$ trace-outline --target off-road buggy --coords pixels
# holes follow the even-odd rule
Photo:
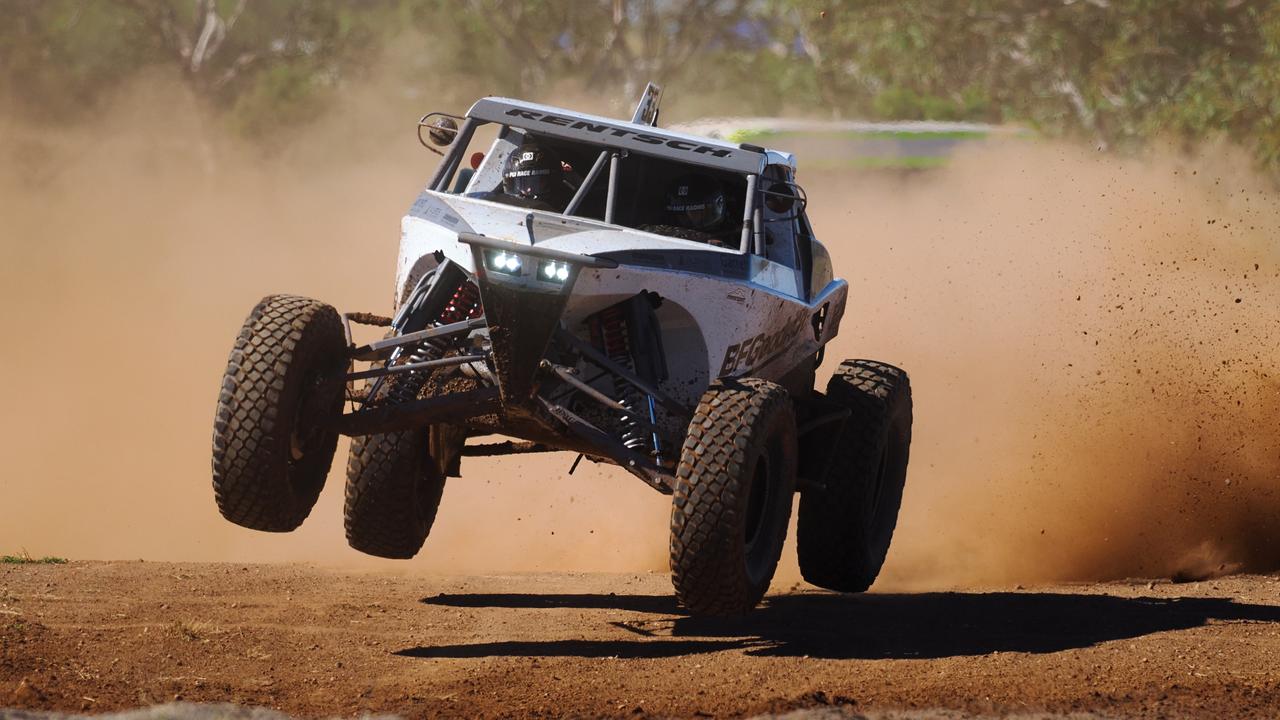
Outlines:
[[[805,579],[824,588],[855,592],[867,589],[879,573],[896,523],[908,460],[912,413],[909,379],[900,369],[866,359],[841,362],[823,393],[814,390],[815,373],[846,309],[847,283],[834,277],[828,252],[812,233],[791,154],[657,128],[659,90],[650,85],[630,122],[503,98],[481,98],[463,117],[432,113],[418,123],[423,145],[444,147],[439,167],[402,222],[395,314],[341,313],[318,301],[290,295],[267,296],[253,309],[234,344],[219,396],[213,444],[213,483],[219,510],[231,522],[263,531],[290,532],[307,517],[325,482],[340,433],[352,436],[345,492],[345,532],[352,548],[377,556],[409,559],[423,547],[449,477],[459,477],[461,456],[568,451],[596,462],[614,463],[672,498],[670,565],[677,597],[692,614],[744,613],[762,598],[777,566],[797,490],[799,564]],[[716,243],[663,223],[664,191],[676,177],[709,178],[723,188],[728,230]],[[569,194],[559,206],[502,193],[512,157],[533,142],[558,156]],[[384,338],[356,344],[351,324],[386,326]],[[510,439],[469,443],[496,434]]]

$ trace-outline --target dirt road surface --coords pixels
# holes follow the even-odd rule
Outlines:
[[[470,577],[348,572],[297,565],[182,564],[133,561],[0,566],[0,707],[97,713],[166,702],[231,702],[313,717],[377,712],[411,717],[586,716],[722,717],[836,706],[852,712],[941,709],[967,714],[1086,713],[1127,717],[1280,717],[1280,577],[1240,576],[1178,584],[1140,581],[940,593],[837,596],[798,587],[775,587],[761,609],[743,620],[697,621],[679,612],[665,575],[533,574]]]

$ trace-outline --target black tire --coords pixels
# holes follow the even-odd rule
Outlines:
[[[910,448],[913,410],[909,377],[899,368],[869,360],[847,360],[839,366],[827,386],[827,397],[851,409],[851,416],[831,433],[831,458],[822,486],[801,492],[797,533],[800,570],[807,582],[833,591],[862,592],[871,587],[883,565],[896,525],[906,477]]]
[[[445,484],[445,476],[430,452],[430,428],[422,427],[404,431],[361,436],[352,439],[347,469],[344,515],[346,537],[351,548],[367,554],[390,559],[408,559],[414,557],[424,544],[435,519]],[[389,394],[400,382],[421,386],[421,378],[411,375],[391,378],[386,387]]]
[[[310,513],[324,485],[339,437],[333,422],[342,412],[346,343],[341,318],[332,307],[309,298],[287,295],[266,296],[251,312],[236,340],[226,368],[215,414],[212,461],[214,493],[219,511],[229,521],[251,529],[284,533],[297,528]]]
[[[677,468],[671,524],[670,564],[677,597],[692,614],[725,616],[746,613],[758,603],[769,586],[780,556],[787,529],[795,485],[797,454],[795,415],[787,392],[776,384],[756,379],[716,382],[703,395],[690,424]]]
[[[348,461],[344,513],[344,523],[348,545],[362,553],[391,559],[410,559],[420,551],[433,526],[448,474],[457,474],[466,432],[461,428],[440,424],[396,432],[353,437]],[[399,302],[401,312],[411,305],[403,332],[420,329],[430,322],[438,321],[441,312],[459,284],[467,280],[466,274],[447,260],[439,266],[428,270]],[[428,382],[429,376],[417,372],[387,377],[370,402],[404,402],[440,390]]]

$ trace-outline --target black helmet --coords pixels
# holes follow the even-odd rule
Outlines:
[[[726,209],[725,195],[719,182],[712,178],[701,175],[686,175],[678,178],[670,185],[666,197],[665,209],[670,223],[679,227],[702,231],[710,230],[716,228],[724,218]]]
[[[562,190],[563,172],[559,158],[552,152],[532,142],[527,142],[508,157],[503,174],[502,187],[505,194],[525,199],[553,203]]]

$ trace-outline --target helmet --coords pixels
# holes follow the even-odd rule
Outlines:
[[[686,175],[678,178],[669,186],[666,198],[665,210],[671,223],[680,227],[702,231],[714,229],[724,219],[726,208],[725,194],[719,182],[712,178],[702,175]]]
[[[508,157],[503,174],[502,187],[505,194],[525,199],[553,203],[562,189],[562,168],[559,158],[551,151],[531,142],[527,142]]]

